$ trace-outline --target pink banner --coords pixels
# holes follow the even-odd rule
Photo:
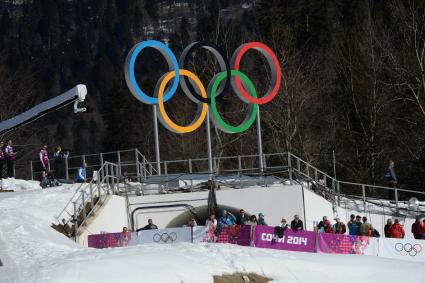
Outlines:
[[[222,229],[217,238],[217,243],[228,243],[240,245],[245,246],[249,246],[251,242],[251,226],[247,225],[243,226],[235,225],[236,226],[222,228]]]
[[[286,229],[283,234],[282,238],[280,238],[276,235],[274,227],[266,226],[255,226],[253,243],[255,247],[275,249],[294,251],[310,252],[314,252],[315,242],[315,233],[307,231],[294,231],[290,229]]]
[[[88,247],[96,248],[100,249],[104,248],[117,247],[129,246],[128,245],[132,237],[133,236],[131,232],[127,231],[129,232],[113,233],[96,234],[90,235],[88,237]]]
[[[378,251],[378,238],[369,237],[365,236],[354,236],[337,234],[319,233],[317,237],[317,246],[318,252],[325,253],[350,254],[354,254],[377,255]]]

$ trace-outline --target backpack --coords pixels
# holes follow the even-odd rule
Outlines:
[[[284,230],[284,228],[280,226],[276,226],[274,230],[274,234],[279,238],[283,238],[285,228]]]

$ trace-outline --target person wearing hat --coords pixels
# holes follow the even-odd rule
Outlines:
[[[264,215],[263,213],[259,213],[257,224],[258,225],[262,225],[267,226],[267,223],[265,222]]]
[[[2,141],[0,141],[0,179],[4,178],[3,177],[3,172],[4,164],[6,160],[6,158],[5,154],[3,150],[4,146],[4,142]]]
[[[335,234],[345,234],[346,232],[346,226],[342,221],[341,223],[340,218],[336,217],[333,219],[337,222],[334,224],[334,228]]]

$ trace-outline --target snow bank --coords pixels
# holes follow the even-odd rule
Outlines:
[[[178,283],[208,283],[213,282],[213,275],[238,272],[253,272],[272,278],[275,282],[296,283],[327,282],[372,282],[377,280],[388,283],[405,281],[408,277],[409,283],[424,282],[425,276],[422,270],[423,264],[419,264],[365,256],[298,253],[219,244],[192,244],[186,243],[170,245],[142,245],[130,247],[98,250],[81,247],[49,227],[54,218],[63,208],[78,187],[74,185],[42,190],[26,191],[9,194],[0,194],[0,210],[2,214],[0,221],[0,257],[4,265],[0,270],[0,282],[51,283],[97,282],[106,283],[127,282]]]
[[[12,178],[6,178],[8,179],[4,179],[0,180],[0,187],[5,190],[21,191],[40,190],[42,189],[40,185],[40,182],[36,181],[31,181],[23,180]]]

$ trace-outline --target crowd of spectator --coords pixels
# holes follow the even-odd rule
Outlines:
[[[314,223],[314,231],[319,233],[346,234],[348,225],[348,235],[353,236],[359,236],[380,237],[379,232],[368,221],[367,217],[356,216],[352,214],[347,226],[337,217],[334,218],[335,222],[333,225],[328,219],[327,216],[323,216],[322,221]],[[254,214],[248,217],[244,209],[240,209],[237,216],[227,210],[222,210],[222,214],[217,221],[215,213],[210,214],[205,224],[208,231],[210,231],[212,239],[216,239],[224,227],[228,228],[238,225],[263,225],[267,226],[264,214],[259,212],[258,217]],[[392,219],[388,219],[387,223],[384,228],[385,238],[404,238],[405,234],[404,228],[400,223],[399,219],[395,219],[393,224]],[[286,219],[282,218],[280,224],[274,228],[277,234],[283,233],[287,228],[296,231],[300,231],[304,230],[304,224],[297,213],[289,225]],[[411,231],[415,239],[425,239],[425,219],[421,222],[420,218],[416,216],[416,222],[412,224]],[[149,218],[147,225],[136,231],[144,230],[159,229]],[[182,227],[196,227],[197,224],[194,218],[190,218],[187,224]]]

